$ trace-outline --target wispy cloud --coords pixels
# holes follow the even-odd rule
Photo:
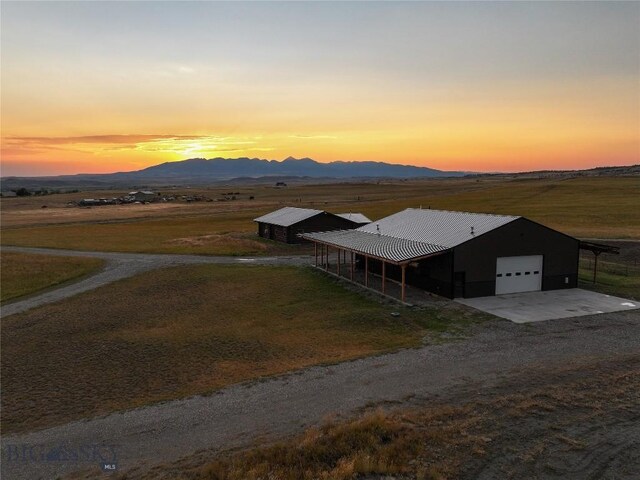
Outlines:
[[[6,137],[3,142],[3,150],[5,154],[12,154],[53,150],[62,150],[69,151],[73,150],[101,155],[117,151],[131,151],[155,153],[168,153],[180,155],[206,155],[224,152],[232,152],[252,150],[259,151],[271,151],[273,147],[259,144],[260,137],[235,137],[208,135],[135,134],[117,135],[100,135],[47,137],[22,137],[18,136]]]
[[[288,138],[301,139],[335,139],[339,138],[337,136],[327,135],[302,135],[296,134],[294,135],[289,135]]]
[[[5,137],[4,140],[13,144],[34,145],[32,144],[43,145],[85,144],[134,144],[141,142],[157,139],[192,139],[200,137],[196,135],[161,135],[139,134],[108,134],[106,135],[68,136],[49,137],[51,136],[13,136]]]

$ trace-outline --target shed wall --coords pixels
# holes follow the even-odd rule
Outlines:
[[[288,227],[280,226],[266,223],[258,222],[258,235],[262,237],[287,243],[301,243],[306,241],[298,237],[298,234],[322,231],[344,230],[356,228],[358,224],[343,218],[324,212],[306,219]]]

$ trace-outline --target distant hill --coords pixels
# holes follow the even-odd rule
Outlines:
[[[281,161],[242,157],[233,159],[219,158],[206,159],[196,158],[160,164],[136,171],[105,174],[85,174],[42,177],[6,177],[2,179],[2,190],[6,191],[18,187],[34,188],[45,187],[57,188],[78,187],[100,188],[111,186],[134,186],[168,184],[211,184],[221,182],[240,182],[244,179],[294,178],[317,179],[416,178],[463,176],[464,172],[448,172],[424,167],[401,165],[370,161],[339,161],[323,163],[307,158],[298,159],[289,157]]]
[[[321,163],[308,158],[298,159],[291,157],[281,161],[242,157],[234,159],[217,158],[209,159],[197,158],[160,164],[136,171],[105,174],[85,174],[39,177],[2,177],[1,190],[5,192],[23,187],[32,190],[43,188],[58,190],[79,189],[110,189],[127,188],[134,189],[176,185],[250,184],[283,181],[290,183],[329,183],[338,180],[353,180],[458,177],[468,175],[479,176],[498,176],[510,178],[532,178],[598,176],[640,176],[640,165],[595,168],[583,170],[561,170],[512,173],[478,173],[436,170],[431,168],[371,161],[340,161]]]
[[[280,176],[320,177],[343,178],[383,177],[391,178],[461,176],[462,172],[446,172],[430,168],[406,165],[398,165],[381,162],[368,161],[356,162],[337,161],[326,163],[321,163],[309,158],[298,159],[289,157],[282,161],[243,157],[234,159],[218,158],[208,159],[198,158],[175,162],[168,162],[138,171],[139,175],[165,178],[176,177],[206,177],[210,179],[222,179],[242,177]]]

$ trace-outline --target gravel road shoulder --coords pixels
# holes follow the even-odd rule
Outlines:
[[[126,278],[148,271],[172,266],[194,264],[235,264],[239,265],[248,264],[275,265],[305,265],[310,264],[310,258],[306,256],[250,257],[185,255],[169,254],[146,254],[80,251],[21,247],[3,247],[3,251],[50,255],[101,258],[107,263],[102,270],[95,274],[53,289],[5,304],[0,309],[3,317],[23,312],[38,306],[58,301],[108,284],[121,279]]]
[[[480,326],[472,336],[461,341],[407,350],[330,366],[318,366],[287,375],[231,387],[209,396],[199,396],[138,409],[22,435],[2,437],[3,450],[8,445],[81,445],[94,444],[113,445],[118,457],[119,469],[143,471],[157,464],[174,461],[200,450],[213,450],[247,446],[259,439],[275,438],[296,433],[323,420],[328,415],[348,416],[374,404],[400,404],[412,398],[420,398],[426,401],[446,398],[455,390],[463,389],[471,396],[491,388],[528,369],[542,369],[639,354],[640,348],[640,313],[630,311],[533,324],[524,326],[496,320]],[[87,466],[59,463],[3,463],[3,478],[45,478]]]

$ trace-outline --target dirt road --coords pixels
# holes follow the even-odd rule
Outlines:
[[[472,398],[513,379],[526,377],[529,372],[640,355],[640,312],[630,311],[525,325],[520,325],[498,320],[484,324],[470,337],[461,341],[422,347],[330,366],[321,366],[274,378],[231,387],[210,396],[198,396],[65,425],[27,434],[2,437],[3,452],[23,446],[39,445],[46,449],[64,445],[76,448],[83,445],[110,445],[117,458],[118,469],[143,471],[157,464],[171,462],[200,450],[217,450],[250,445],[257,440],[296,433],[332,414],[349,415],[371,405],[390,405],[417,400],[442,402],[453,396]],[[50,478],[65,472],[90,469],[95,473],[96,464],[55,461],[5,461],[2,465],[3,478]],[[619,427],[633,433],[627,418]],[[531,383],[539,382],[539,376],[532,376]]]
[[[41,305],[54,302],[146,271],[172,266],[190,264],[253,264],[276,265],[305,265],[310,263],[310,258],[306,256],[241,257],[229,256],[211,256],[164,254],[148,254],[97,252],[20,247],[2,247],[4,251],[63,256],[100,258],[106,261],[105,267],[98,273],[68,284],[50,289],[36,295],[3,305],[0,309],[3,317],[22,312]]]

